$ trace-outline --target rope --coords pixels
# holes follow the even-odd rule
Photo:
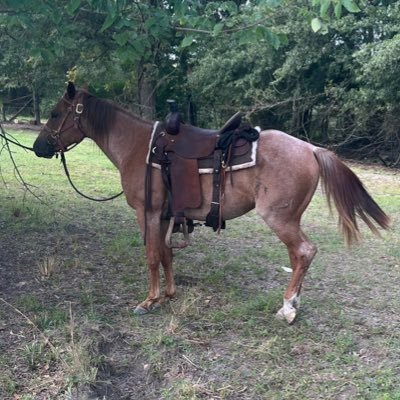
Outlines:
[[[114,199],[120,196],[125,192],[122,191],[117,194],[107,198],[94,198],[86,195],[79,190],[74,184],[71,179],[67,166],[65,157],[64,152],[61,152],[61,159],[64,169],[65,173],[70,184],[75,191],[80,195],[85,198],[89,200],[100,202],[109,201]]]
[[[20,143],[9,138],[1,125],[0,123],[1,134],[0,132],[0,137],[1,137],[6,140],[6,141],[18,146],[22,148],[30,151],[34,151],[32,147],[30,147],[20,144]]]

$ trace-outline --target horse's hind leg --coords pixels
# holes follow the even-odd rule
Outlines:
[[[297,311],[300,305],[300,294],[304,277],[317,251],[316,246],[312,244],[298,226],[285,226],[284,229],[275,230],[278,236],[286,245],[288,250],[292,271],[290,282],[285,292],[282,308],[278,311],[277,316],[282,319],[286,319],[289,324],[293,322],[296,316]]]
[[[287,246],[292,270],[291,278],[288,286],[285,292],[282,308],[278,311],[277,316],[282,319],[286,319],[289,324],[293,322],[300,304],[300,294],[303,281],[306,273],[317,251],[316,246],[311,243],[305,234],[301,230],[298,217],[294,220],[289,220],[282,215],[277,214],[262,217],[277,235],[282,242]]]

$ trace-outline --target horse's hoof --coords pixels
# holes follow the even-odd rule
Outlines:
[[[285,307],[283,307],[277,312],[276,317],[281,320],[286,320],[289,325],[293,323],[294,323],[296,316],[296,311],[295,309],[289,310],[283,308]]]
[[[154,303],[149,306],[138,305],[134,310],[134,314],[139,315],[144,315],[157,310],[161,307],[160,303],[156,302],[158,303]]]
[[[135,315],[144,315],[148,313],[149,311],[149,310],[145,308],[140,305],[139,305],[133,310],[135,311],[133,311]]]

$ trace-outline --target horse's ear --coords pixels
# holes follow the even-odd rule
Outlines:
[[[89,91],[89,87],[88,83],[86,83],[82,85],[81,88],[86,91]]]
[[[70,100],[71,98],[71,100],[75,97],[76,91],[75,86],[73,82],[69,81],[68,83],[67,90],[67,94]]]

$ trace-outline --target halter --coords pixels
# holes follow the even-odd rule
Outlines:
[[[44,129],[49,131],[50,135],[48,136],[47,141],[50,145],[54,146],[56,145],[60,148],[59,152],[64,153],[70,150],[80,143],[86,136],[81,127],[80,118],[83,112],[84,108],[83,103],[78,103],[76,104],[69,102],[64,98],[63,100],[69,105],[67,113],[62,120],[57,130],[52,129],[45,125]],[[76,142],[70,147],[64,145],[61,139],[61,134],[69,130],[74,127],[78,129],[82,135],[81,139]],[[69,126],[65,127],[64,126],[67,120],[71,113],[73,113],[73,122]]]

